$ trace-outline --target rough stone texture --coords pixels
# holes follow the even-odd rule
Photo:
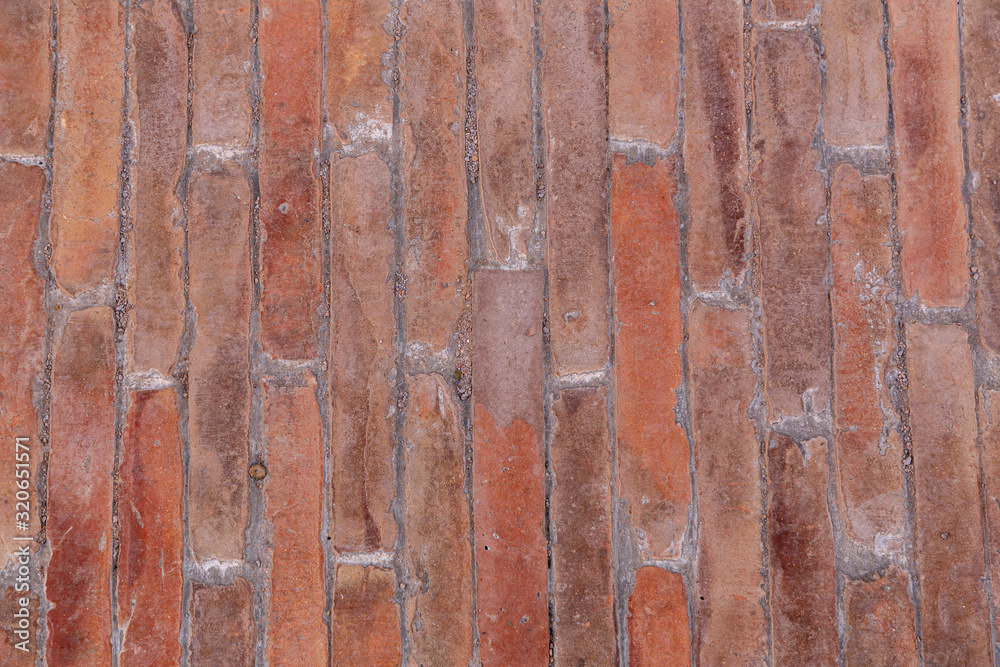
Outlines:
[[[897,566],[892,566],[883,574],[874,576],[871,581],[853,581],[846,585],[844,594],[848,628],[844,649],[845,664],[852,667],[856,665],[887,666],[918,665],[914,614],[908,590],[908,576]]]
[[[629,664],[638,667],[655,666],[678,666],[691,664],[690,633],[687,611],[687,596],[681,575],[660,568],[646,566],[636,572],[635,586],[628,601],[629,621],[628,631],[630,644]]]
[[[37,623],[39,608],[38,595],[31,595],[27,606],[31,618],[30,623],[30,631],[29,647],[27,651],[21,649],[24,640],[15,633],[14,623],[7,621],[0,632],[0,662],[7,667],[34,667],[36,663],[37,646],[33,638],[37,636]],[[12,588],[5,588],[0,594],[0,613],[4,619],[13,619],[23,608],[20,603],[25,592],[18,592]]]
[[[194,3],[193,12],[196,35],[192,58],[193,93],[192,100],[193,118],[192,123],[194,144],[213,144],[235,147],[245,146],[249,140],[251,115],[250,96],[251,27],[253,18],[250,1],[245,0],[215,0]]]
[[[992,586],[996,589],[1000,584],[1000,499],[1000,444],[1000,404],[998,391],[984,388],[979,390],[978,413],[978,421],[981,438],[982,463],[984,482],[983,490],[988,542],[988,553]]]
[[[192,634],[190,653],[192,665],[224,665],[228,667],[249,667],[254,664],[254,651],[255,629],[252,611],[252,591],[247,581],[238,577],[232,585],[220,586],[193,584]]]
[[[0,47],[0,118],[5,119],[0,125],[0,154],[39,155],[44,154],[50,108],[52,65],[49,47],[51,36],[51,2],[47,0],[11,0],[0,5],[0,30],[5,37]]]
[[[334,600],[331,626],[332,627],[333,665],[398,665],[401,656],[398,610],[393,598],[396,586],[394,573],[390,570],[350,565],[339,565],[336,569],[334,588]]]
[[[760,0],[753,3],[756,19],[761,22],[774,21],[803,21],[814,10],[815,0]]]

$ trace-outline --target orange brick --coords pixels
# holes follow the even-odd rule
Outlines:
[[[336,568],[332,622],[333,665],[395,665],[400,663],[401,653],[399,622],[397,605],[393,600],[396,586],[394,573],[390,570],[350,565],[340,565]]]
[[[0,48],[0,116],[4,121],[0,126],[0,154],[14,154],[41,155],[45,153],[50,104],[52,77],[52,65],[50,56],[51,24],[51,3],[47,0],[11,0],[0,5],[0,30],[5,36]]]
[[[232,584],[227,586],[193,585],[193,599],[191,653],[191,665],[225,665],[235,667],[249,667],[254,664],[254,653],[255,629],[252,605],[252,592],[249,585],[244,579],[239,578]]]
[[[786,21],[803,20],[814,8],[814,0],[762,0],[754,3],[755,9],[755,16],[758,21]]]
[[[1000,538],[1000,409],[999,392],[981,387],[979,405],[979,426],[982,443],[981,447],[985,500],[984,504],[988,543],[988,554],[991,570],[991,580],[994,590],[1000,590]]]
[[[871,581],[856,581],[846,584],[844,593],[848,627],[844,644],[844,663],[849,666],[916,666],[918,662],[914,613],[908,590],[908,577],[898,566],[892,566],[883,574],[874,576]]]
[[[241,147],[246,145],[249,139],[251,110],[249,93],[250,83],[251,39],[252,12],[249,0],[210,0],[195,3],[193,11],[196,34],[192,59],[193,89],[192,103],[193,109],[192,131],[194,143],[220,144]]]
[[[639,569],[636,573],[635,585],[629,599],[629,664],[637,667],[656,666],[678,666],[691,664],[690,633],[687,610],[687,596],[682,575],[659,568],[646,566]]]

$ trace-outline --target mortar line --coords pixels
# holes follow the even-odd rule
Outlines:
[[[483,239],[486,233],[486,223],[483,210],[483,195],[480,172],[477,107],[478,83],[476,73],[476,50],[475,11],[474,0],[461,0],[463,8],[463,35],[465,39],[466,55],[466,71],[464,133],[464,147],[463,154],[466,170],[467,216],[467,234],[469,241],[469,272],[488,264]]]

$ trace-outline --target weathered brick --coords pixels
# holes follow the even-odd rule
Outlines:
[[[238,167],[226,167],[222,171],[195,175],[191,182],[189,200],[189,240],[190,300],[197,316],[197,336],[190,354],[190,524],[192,548],[198,561],[213,558],[230,560],[243,558],[243,536],[247,519],[246,496],[250,400],[249,365],[249,325],[251,296],[249,247],[250,195],[246,177]]]
[[[554,420],[551,447],[552,472],[554,479],[551,500],[551,518],[554,537],[552,548],[556,622],[554,627],[555,657],[557,664],[614,664],[617,660],[611,557],[611,454],[606,387],[565,389],[552,402]]]
[[[39,605],[38,596],[27,591],[17,591],[12,587],[0,589],[0,613],[4,619],[17,619],[6,621],[0,631],[0,662],[6,667],[34,667],[39,650],[35,639],[38,633]],[[14,633],[24,631],[20,626],[20,618],[14,616],[23,609],[21,602],[26,596],[28,600],[27,610],[29,615],[28,638],[26,645],[23,636]]]
[[[59,283],[68,291],[77,293],[113,279],[118,237],[118,189],[121,164],[122,106],[122,65],[124,42],[124,9],[117,0],[97,0],[84,6],[70,0],[59,0],[59,65],[52,182],[52,268]]]
[[[654,666],[678,666],[691,664],[690,631],[687,610],[687,597],[682,575],[656,567],[646,566],[636,572],[635,585],[628,602],[629,664],[639,667]]]
[[[746,267],[745,256],[749,239],[746,216],[748,203],[744,187],[747,177],[746,146],[746,128],[742,79],[742,6],[733,0],[683,0],[686,61],[684,111],[685,117],[684,156],[689,188],[691,218],[688,245],[689,272],[695,288],[713,290],[726,273],[737,279]]]
[[[129,330],[134,365],[137,370],[155,369],[166,375],[176,360],[184,325],[183,256],[184,234],[179,222],[182,212],[176,191],[184,167],[187,125],[187,38],[173,2],[160,0],[154,4],[136,5],[132,13],[134,60],[133,82],[135,99],[133,114],[136,129],[135,164],[134,276],[131,284],[134,324]]]
[[[691,413],[698,498],[699,537],[695,570],[694,624],[696,660],[705,665],[723,664],[735,659],[744,664],[759,664],[768,658],[768,629],[761,602],[765,585],[761,575],[762,550],[760,524],[762,509],[758,447],[754,424],[747,415],[757,382],[751,370],[750,326],[746,313],[707,306],[695,301],[690,312],[689,325],[691,384]]]
[[[333,665],[399,665],[401,655],[399,622],[397,606],[393,599],[395,592],[395,575],[391,570],[351,565],[340,565],[336,567],[332,621]]]
[[[684,430],[674,421],[675,391],[681,386],[681,362],[679,349],[684,339],[680,308],[680,256],[678,216],[672,202],[677,190],[675,162],[661,160],[654,168],[639,162],[627,166],[625,156],[614,156],[611,211],[615,285],[616,345],[615,375],[617,394],[616,409],[621,496],[630,503],[633,528],[638,532],[644,555],[665,558],[679,556],[691,496],[688,445]]]
[[[814,8],[815,0],[762,0],[754,3],[756,21],[793,21],[804,20]]]
[[[470,519],[469,505],[464,492],[465,478],[465,437],[460,423],[461,411],[448,384],[440,376],[420,374],[409,377],[411,397],[405,432],[410,447],[407,462],[408,481],[407,494],[408,531],[407,540],[413,576],[423,584],[411,603],[410,624],[414,663],[426,665],[465,664],[471,660],[473,649],[471,548],[469,543]]]
[[[310,377],[303,386],[287,387],[266,381],[267,475],[265,485],[267,496],[267,519],[273,530],[273,558],[271,572],[270,620],[268,627],[268,662],[273,665],[325,664],[327,660],[327,628],[324,622],[325,592],[325,558],[321,540],[322,524],[323,470],[322,433],[315,381]]]
[[[994,590],[1000,590],[1000,534],[1000,429],[999,392],[981,387],[979,405],[979,426],[982,444],[981,448],[985,499],[984,503],[988,542],[988,555],[990,563],[991,582]]]
[[[822,175],[815,170],[819,154],[809,146],[817,123],[820,103],[819,53],[808,35],[779,31],[758,33],[754,51],[757,70],[755,81],[757,133],[754,143],[758,159],[754,177],[757,184],[760,222],[764,323],[767,357],[766,390],[773,415],[792,415],[826,409],[829,401],[830,361],[830,312],[825,278],[827,263],[827,230],[821,222],[825,205],[825,190]]]
[[[111,606],[110,587],[112,551],[112,469],[114,454],[114,324],[110,308],[93,308],[71,314],[56,351],[52,373],[51,439],[48,478],[47,535],[51,552],[44,591],[52,606],[47,613],[47,661],[61,666],[111,664]]]
[[[321,8],[317,2],[280,2],[268,0],[260,3],[259,46],[263,73],[260,174],[262,243],[261,252],[262,291],[260,310],[263,349],[276,357],[301,359],[316,356],[319,310],[322,297],[321,264],[320,196],[316,165],[322,116],[322,31]]]
[[[957,326],[910,324],[907,332],[910,412],[916,495],[917,537],[917,563],[920,577],[923,657],[926,664],[987,664],[990,658],[990,632],[985,602],[983,525],[981,515],[974,384],[971,354],[965,333]]]
[[[844,645],[844,659],[847,666],[914,666],[918,664],[914,614],[908,591],[908,577],[898,566],[892,566],[883,574],[877,575],[870,581],[854,581],[847,584],[844,592],[847,621],[847,630]]]
[[[184,476],[177,396],[172,390],[133,392],[123,435],[119,490],[120,524],[120,548],[117,571],[118,583],[117,597],[119,622],[125,627],[120,658],[121,665],[178,664],[181,658],[181,646],[177,640],[181,631],[183,600],[184,508]]]
[[[544,274],[540,271],[512,271],[480,270],[475,274],[473,308],[473,385],[474,509],[480,649],[484,665],[543,664],[548,654],[547,583],[543,438],[544,434],[542,320]]]
[[[827,464],[827,442],[821,438],[810,439],[801,446],[786,436],[771,434],[768,440],[767,469],[770,494],[768,544],[771,558],[773,640],[774,660],[780,664],[836,665],[838,653],[835,558],[832,526],[827,503],[829,470]]]
[[[406,180],[407,196],[407,244],[404,266],[408,281],[406,288],[408,340],[424,342],[439,350],[447,346],[464,304],[463,287],[467,271],[465,174],[460,140],[461,110],[464,106],[462,8],[459,0],[430,0],[405,5],[404,21],[408,27],[402,47],[404,61],[401,103],[407,121]]]
[[[41,155],[45,153],[47,129],[50,111],[52,64],[49,52],[51,36],[51,3],[47,0],[14,0],[0,4],[0,30],[5,37],[0,47],[0,116],[4,121],[0,126],[0,154],[14,154]]]
[[[390,172],[374,153],[355,158],[334,161],[332,182],[333,218],[333,377],[334,545],[341,550],[392,548],[396,537],[396,525],[389,508],[394,496],[393,433],[395,363],[392,270],[394,239],[391,229]]]
[[[226,586],[206,585],[195,583],[193,587],[193,600],[191,654],[191,665],[223,665],[235,667],[249,667],[254,664],[255,627],[252,610],[252,594],[249,584],[243,579],[237,578],[233,584]]]
[[[547,223],[551,343],[554,366],[558,374],[586,372],[603,368],[609,361],[608,303],[609,299],[607,145],[607,120],[604,34],[606,29],[603,4],[592,0],[555,0],[541,4],[541,43],[545,54],[542,69],[542,88],[545,92],[544,114],[547,148]]]
[[[192,105],[193,111],[192,131],[194,143],[218,144],[241,147],[249,141],[251,109],[249,92],[250,86],[251,41],[250,36],[253,13],[248,0],[211,0],[194,3],[193,15],[196,32],[192,59],[193,89]]]
[[[924,304],[935,307],[964,305],[967,297],[969,274],[969,238],[966,232],[967,214],[962,195],[964,173],[960,124],[960,81],[957,12],[953,5],[927,0],[888,0],[891,27],[890,46],[893,62],[893,92],[898,159],[898,221],[904,236],[902,251],[902,276],[906,296],[917,294]]]

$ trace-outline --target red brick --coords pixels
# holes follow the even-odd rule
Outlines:
[[[756,432],[748,413],[757,382],[751,370],[750,326],[746,313],[711,307],[696,301],[691,308],[689,324],[691,383],[691,413],[698,498],[699,538],[694,572],[695,582],[694,612],[696,660],[705,665],[723,664],[737,657],[743,664],[758,664],[768,659],[768,630],[762,604],[763,593],[761,528],[762,506]]]
[[[324,622],[325,592],[325,558],[321,540],[322,530],[323,465],[322,434],[315,381],[310,377],[302,387],[286,387],[266,381],[267,465],[268,471],[265,483],[267,498],[267,519],[273,529],[273,556],[271,575],[270,617],[268,629],[268,662],[273,665],[325,664],[327,660],[327,628]]]
[[[672,202],[677,190],[676,169],[673,161],[661,161],[654,168],[638,162],[627,166],[625,156],[615,156],[612,178],[612,238],[614,261],[616,332],[616,409],[621,496],[630,503],[633,527],[639,534],[644,555],[662,558],[678,557],[686,525],[691,494],[687,437],[673,417],[676,400],[675,390],[682,385],[680,347],[684,339],[680,308],[680,254],[678,216]]]
[[[541,4],[541,44],[545,54],[542,68],[547,154],[547,223],[551,343],[554,367],[558,374],[586,372],[604,368],[609,360],[608,207],[607,120],[604,35],[606,29],[603,4],[592,0],[555,0]]]
[[[0,127],[0,154],[14,154],[41,155],[45,153],[50,106],[52,75],[52,65],[50,57],[51,23],[51,3],[47,0],[14,0],[0,4],[0,30],[5,36],[0,48],[0,116],[5,120]]]
[[[611,455],[608,419],[607,388],[564,389],[552,403],[554,419],[551,447],[551,462],[554,481],[551,498],[552,550],[556,620],[554,629],[555,657],[558,664],[574,665],[585,664],[604,665],[618,662],[611,563]]]
[[[925,664],[987,664],[990,658],[990,632],[985,601],[983,528],[981,514],[974,387],[972,361],[966,334],[956,325],[908,325],[909,398],[916,496],[917,536],[917,561],[920,578],[923,651]]]
[[[923,0],[888,0],[891,27],[890,46],[894,66],[892,79],[898,156],[898,221],[904,236],[902,251],[902,275],[906,297],[916,293],[924,304],[935,307],[964,305],[967,297],[969,274],[969,239],[966,232],[967,214],[961,193],[964,174],[961,130],[959,125],[960,101],[958,26],[956,8],[950,4]]]
[[[114,324],[110,308],[93,308],[72,314],[58,344],[52,372],[51,445],[48,476],[47,533],[51,553],[45,581],[46,597],[52,606],[47,615],[46,656],[51,664],[88,666],[111,663],[111,604],[110,587],[112,552],[112,470],[114,455]]]
[[[11,620],[7,620],[0,631],[0,662],[7,667],[34,667],[39,650],[35,640],[38,630],[39,608],[39,601],[37,596],[24,591],[19,592],[12,588],[4,588],[0,593],[0,613],[4,619],[14,619],[16,614],[22,610],[21,601],[27,595],[28,602],[27,607],[30,615],[28,631],[29,635],[28,642],[25,646],[23,636],[16,635],[14,631],[21,631]],[[17,618],[18,626],[21,619]],[[28,650],[22,650],[26,645]]]
[[[635,585],[628,603],[629,664],[638,667],[657,666],[691,665],[690,632],[687,610],[687,597],[682,575],[659,568],[646,566],[637,570]]]
[[[408,27],[402,46],[404,61],[401,102],[407,123],[406,178],[407,198],[407,245],[404,266],[408,281],[406,289],[408,342],[424,341],[439,351],[447,346],[464,304],[462,287],[465,280],[467,251],[465,179],[460,134],[455,128],[461,126],[460,110],[464,108],[462,14],[461,4],[456,0],[431,0],[405,5],[404,22]]]
[[[425,665],[466,664],[473,658],[473,611],[469,505],[464,492],[465,478],[465,438],[461,423],[461,409],[447,383],[440,376],[420,374],[409,377],[411,397],[405,432],[410,447],[407,462],[408,479],[407,500],[408,527],[407,540],[413,575],[422,585],[411,604],[410,623],[414,662]]]
[[[677,128],[678,85],[679,81],[678,8],[676,3],[653,0],[640,0],[632,3],[611,3],[608,8],[610,21],[608,57],[608,120],[611,136],[617,139],[646,141],[666,148],[672,141]]]
[[[770,495],[769,518],[769,546],[772,576],[772,607],[774,659],[781,664],[837,665],[838,646],[835,556],[831,521],[827,503],[829,472],[827,464],[827,442],[819,437],[799,445],[786,436],[772,434],[768,439],[767,467]]]
[[[59,28],[59,72],[55,126],[51,221],[53,246],[52,267],[58,281],[68,292],[77,293],[113,280],[117,252],[119,172],[121,168],[122,104],[122,65],[124,42],[124,9],[118,0],[96,0],[84,6],[70,0],[58,0]]]
[[[336,568],[332,622],[333,665],[398,665],[401,659],[400,632],[397,606],[393,599],[395,592],[395,574],[390,570],[350,565],[340,565]]]
[[[133,116],[136,128],[135,167],[136,178],[134,202],[135,210],[132,296],[134,326],[129,328],[134,365],[139,370],[155,369],[166,375],[176,360],[184,325],[183,260],[184,233],[180,223],[182,211],[176,192],[185,162],[188,79],[186,34],[172,2],[161,0],[154,4],[136,5],[132,14],[134,59],[133,90],[135,97]]]
[[[819,53],[807,35],[789,32],[765,32],[758,35],[754,50],[757,67],[755,86],[757,109],[757,133],[754,143],[758,159],[754,177],[757,184],[760,221],[764,330],[767,360],[766,389],[772,415],[792,415],[827,409],[829,398],[830,364],[830,314],[825,276],[827,265],[827,228],[821,221],[825,205],[825,189],[822,175],[815,170],[819,154],[809,146],[817,123],[820,103]]]
[[[280,3],[274,0],[261,2],[259,46],[263,72],[262,109],[262,146],[259,170],[261,191],[262,265],[261,327],[263,349],[276,357],[301,359],[315,356],[322,294],[321,267],[320,193],[316,170],[322,114],[321,103],[322,75],[322,25],[320,4],[315,2]]]
[[[395,405],[393,381],[395,365],[392,272],[394,238],[391,231],[390,172],[374,153],[355,158],[334,161],[332,183],[333,217],[333,431],[335,547],[342,550],[364,550],[391,549],[396,539],[396,524],[389,507],[395,494],[393,462],[393,434]]]
[[[195,3],[193,13],[196,32],[192,61],[193,83],[193,117],[192,126],[194,143],[218,144],[242,147],[249,141],[251,110],[249,92],[251,81],[250,77],[252,12],[249,0],[212,0]]]
[[[238,579],[229,586],[193,585],[193,610],[191,650],[191,665],[223,665],[235,667],[254,665],[254,645],[255,631],[250,585],[243,579]]]
[[[997,399],[999,392],[982,388],[978,404],[979,414],[979,425],[982,443],[981,447],[985,498],[984,502],[988,541],[988,554],[991,570],[991,580],[994,590],[1000,590],[1000,534],[1000,412],[998,408],[1000,404]]]
[[[190,393],[190,525],[192,548],[197,559],[241,560],[247,516],[246,497],[250,400],[249,363],[249,329],[251,297],[249,254],[250,192],[244,174],[238,168],[228,167],[219,172],[195,175],[191,183],[189,201],[189,240],[190,300],[197,316],[196,328],[198,333],[190,355],[189,379]]]
[[[814,0],[762,0],[754,3],[755,9],[755,16],[758,21],[789,21],[804,20],[814,8]]]
[[[480,650],[484,665],[543,664],[548,657],[547,583],[543,436],[544,432],[542,318],[544,276],[541,271],[514,271],[478,270],[475,277],[473,315],[473,386],[474,510]]]
[[[746,135],[742,78],[742,9],[739,3],[731,1],[683,0],[686,59],[685,90],[685,132],[683,150],[689,188],[691,218],[688,245],[689,270],[694,287],[713,291],[725,273],[737,279],[745,268],[748,234],[746,217],[748,204],[744,186],[747,178]]]
[[[908,593],[908,577],[898,566],[892,566],[883,574],[877,575],[870,581],[856,581],[846,584],[844,594],[848,628],[844,644],[844,663],[849,666],[914,666],[918,664],[918,655],[913,607]]]
[[[123,435],[119,490],[120,546],[117,574],[118,620],[125,630],[119,662],[124,665],[179,664],[181,657],[181,646],[176,640],[181,634],[183,599],[184,508],[184,474],[177,397],[172,390],[133,392]]]

